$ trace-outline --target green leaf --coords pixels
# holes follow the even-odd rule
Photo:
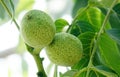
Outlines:
[[[113,8],[113,10],[114,10],[110,16],[109,20],[112,27],[113,28],[115,28],[120,29],[120,3],[116,4]]]
[[[69,25],[69,23],[64,19],[58,19],[55,21],[56,29],[57,32],[61,32],[65,26]]]
[[[91,69],[96,72],[100,74],[98,75],[103,75],[98,77],[117,77],[119,76],[115,73],[109,71],[109,72],[105,70],[103,70],[100,68],[101,69],[94,67],[91,68]]]
[[[60,77],[73,77],[74,75],[77,71],[78,70],[70,70],[66,72],[65,73],[60,75]]]
[[[112,4],[114,0],[108,0],[110,1],[106,0],[101,0],[100,3],[105,7],[109,8]]]
[[[98,68],[96,69],[104,70],[108,72],[112,72],[114,71],[109,68],[103,65],[98,65],[94,67]]]
[[[90,0],[88,1],[89,5],[90,5],[98,7],[102,7],[104,6],[100,4],[102,3],[98,0]]]
[[[102,34],[99,40],[99,46],[100,54],[100,58],[101,58],[103,63],[111,69],[114,70],[120,77],[120,60],[119,62],[120,57],[120,53],[114,40],[110,38],[107,34]]]
[[[116,4],[113,8],[113,10],[110,15],[109,20],[110,24],[112,28],[119,28],[120,30],[120,3]],[[108,9],[103,7],[99,7],[103,14],[106,15],[106,14],[108,10]]]
[[[95,71],[94,73],[94,71],[90,71],[89,76],[90,77],[95,77],[99,76],[100,77],[105,77]]]
[[[86,77],[86,72],[82,72],[78,77]]]
[[[110,36],[112,38],[119,44],[120,44],[120,29],[110,29],[112,30],[108,30],[107,32]]]
[[[90,7],[85,10],[85,8],[82,8],[79,10],[77,20],[89,22],[96,30],[96,31],[100,31],[98,30],[100,29],[105,17],[102,13],[100,9],[96,7]],[[110,26],[109,22],[107,22],[106,27],[108,30],[110,27]]]
[[[91,32],[86,32],[81,34],[77,37],[81,40],[83,47],[83,52],[86,54],[84,55],[90,56],[91,55],[91,51],[93,47],[95,35],[95,33]]]
[[[97,66],[102,64],[101,60],[99,56],[99,52],[98,49],[94,55],[93,60],[93,65],[96,66]]]
[[[87,66],[89,61],[89,57],[82,57],[82,58],[78,63],[71,67],[72,69],[76,69],[79,70]]]
[[[109,20],[112,28],[116,28],[120,29],[120,20],[116,13],[114,12],[115,13],[111,14]]]
[[[92,26],[89,22],[83,21],[77,21],[77,22],[73,24],[73,27],[70,33],[76,36],[77,36],[82,33],[90,31],[91,32],[95,33],[96,32],[95,27]]]
[[[115,11],[111,11],[113,12],[111,13],[109,18],[109,22],[112,28],[119,28],[120,30],[120,18],[117,16],[119,16]],[[106,14],[108,10],[109,9],[104,8],[100,8],[100,9],[105,16]],[[114,8],[115,8],[115,7],[114,6]],[[113,10],[114,10],[114,9],[113,8]],[[119,9],[118,8],[118,10],[119,10]]]
[[[120,20],[120,3],[116,4],[113,8],[113,9],[116,13]]]
[[[89,77],[107,77],[105,76],[104,76],[101,74],[94,70],[95,71],[91,70],[90,69]],[[80,73],[79,74],[79,76],[77,75],[78,76],[75,75],[74,77],[87,77],[86,74],[87,76],[87,72],[86,71],[79,73],[79,70],[76,74]]]
[[[79,9],[83,7],[87,6],[88,2],[88,0],[75,0],[75,2],[72,12],[72,17],[75,17],[76,14]]]
[[[84,21],[80,21],[76,22],[77,29],[78,28],[80,29],[78,30],[82,33],[89,31],[92,32],[96,32],[94,27],[88,22]]]

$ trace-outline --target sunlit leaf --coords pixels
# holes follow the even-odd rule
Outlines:
[[[59,32],[61,32],[65,26],[68,26],[70,24],[64,19],[57,19],[55,22],[56,27],[56,31]]]
[[[109,8],[113,2],[115,0],[108,0],[110,1],[106,0],[102,0],[100,1],[102,5]]]
[[[120,60],[119,62],[120,57],[120,53],[117,47],[116,42],[112,39],[106,34],[102,34],[99,41],[99,45],[100,55],[102,57],[100,57],[105,65],[106,65],[113,70],[120,76]]]
[[[103,7],[103,6],[100,1],[101,0],[90,0],[88,1],[89,5],[90,5],[98,7]]]
[[[100,29],[105,17],[99,8],[95,7],[91,7],[87,8],[84,12],[84,8],[82,8],[79,10],[77,20],[81,21],[85,21],[89,23],[94,27],[95,27],[95,28],[98,32],[99,30]],[[109,29],[110,27],[109,21],[106,25],[106,28]]]

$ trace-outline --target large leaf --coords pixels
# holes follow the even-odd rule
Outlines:
[[[112,4],[114,0],[108,0],[110,1],[106,0],[102,0],[100,1],[101,3],[104,7],[108,7],[109,8]]]
[[[79,9],[83,7],[87,6],[88,2],[88,0],[75,0],[75,2],[72,12],[72,17],[75,17],[76,14]]]
[[[113,8],[113,9],[116,13],[120,20],[120,3],[116,4]]]
[[[66,72],[65,73],[60,75],[60,77],[73,77],[74,75],[77,71],[78,70],[70,70]]]
[[[69,24],[66,20],[62,19],[58,19],[55,21],[56,31],[57,32],[61,32],[65,26],[68,26]]]
[[[96,67],[98,68],[94,67],[91,69],[94,70],[94,71],[100,73],[98,74],[103,75],[98,77],[117,77],[119,76],[115,73],[112,72],[114,71],[109,71],[107,68],[103,67],[98,67],[100,68]]]
[[[83,52],[84,52],[86,56],[90,56],[91,55],[91,51],[93,47],[94,43],[95,33],[90,32],[86,32],[81,34],[77,37],[81,40],[81,41],[83,45]]]
[[[107,31],[107,32],[110,36],[110,37],[114,39],[118,44],[119,52],[120,50],[120,28],[116,28],[112,29]],[[120,26],[120,25],[119,24],[119,26]]]
[[[94,4],[94,5],[99,7],[110,8],[110,7],[114,1],[115,0],[108,0],[110,1],[106,0],[89,0],[89,3]]]
[[[89,32],[87,31],[95,33],[96,32],[96,28],[92,26],[89,22],[83,21],[77,21],[77,22],[73,24],[73,27],[70,33],[76,36],[78,36],[80,33]]]
[[[116,5],[113,7],[113,11],[114,10],[110,16],[109,20],[112,28],[119,28],[120,30],[120,3]]]
[[[90,70],[89,75],[87,76],[92,77],[107,77],[105,76],[104,76],[96,71],[97,70],[92,71],[94,70]],[[81,71],[81,70],[77,72],[73,77],[88,77],[86,76],[87,74],[87,70],[82,72]]]
[[[101,60],[99,56],[99,51],[97,49],[95,55],[94,53],[93,61],[93,65],[97,66],[102,64]]]
[[[100,29],[105,17],[102,13],[100,9],[96,7],[90,7],[85,10],[84,8],[82,8],[79,10],[77,20],[89,22],[94,28],[95,26],[95,28],[98,32],[99,30]],[[109,21],[106,25],[106,28],[109,29],[110,27]]]
[[[120,44],[120,29],[110,29],[112,30],[108,30],[107,32],[111,37],[112,38],[119,44]]]
[[[89,57],[82,57],[82,58],[78,63],[71,67],[72,69],[76,69],[79,70],[87,66],[89,61]]]
[[[109,68],[103,65],[99,65],[94,67],[100,70],[103,70],[108,72],[112,72],[114,71]]]
[[[68,71],[60,76],[61,77],[86,77],[86,72],[83,72],[78,75],[80,76],[74,76],[76,75],[78,71],[73,70],[69,70],[71,71]],[[89,76],[90,77],[99,77],[97,76],[102,77],[106,77],[102,75],[93,71],[90,71]],[[96,76],[96,74],[97,74],[97,75]]]
[[[106,34],[102,34],[99,40],[99,44],[100,56],[102,57],[100,57],[105,65],[112,69],[113,70],[120,76],[120,60],[119,62],[120,57],[120,53],[117,47],[116,42],[112,39]]]
[[[116,13],[114,11],[110,16],[109,20],[112,28],[116,28],[120,29],[120,20]]]
[[[120,3],[118,4],[113,7],[113,11],[111,13],[109,19],[110,24],[112,28],[119,28],[120,30],[120,13],[119,9],[120,11],[119,5],[120,7]],[[103,7],[99,7],[103,14],[106,15],[108,10],[108,9]]]

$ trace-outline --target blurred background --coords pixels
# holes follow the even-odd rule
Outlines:
[[[38,77],[36,76],[37,68],[33,58],[27,51],[24,45],[23,41],[20,36],[20,34],[14,23],[11,18],[10,18],[8,14],[1,4],[0,5],[0,77]],[[70,24],[72,20],[72,15],[71,17],[73,6],[75,1],[73,0],[12,0],[12,1],[14,5],[14,9],[11,9],[10,0],[3,0],[7,5],[10,10],[15,10],[15,11],[14,15],[16,20],[19,25],[24,14],[28,11],[32,9],[36,9],[44,11],[50,15],[53,19],[54,21],[59,18],[61,18],[66,19]],[[42,57],[45,57],[45,59],[43,62],[43,63],[45,70],[49,77],[52,77],[53,72],[54,68],[54,64],[51,63],[46,56],[44,49],[43,50],[41,54]],[[58,67],[60,72],[65,72],[68,68],[67,69],[64,67]]]

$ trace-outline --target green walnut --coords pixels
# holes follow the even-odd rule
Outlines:
[[[46,49],[46,53],[51,62],[52,62],[58,65],[65,66],[71,66],[75,64],[81,59],[83,51],[82,43],[81,42],[78,38],[71,34],[67,33],[66,33],[60,32],[62,33],[56,33],[56,34],[51,44],[48,45],[45,49]]]
[[[54,37],[56,29],[55,30],[55,25],[53,21],[49,15],[42,11],[38,10],[31,10],[25,14],[21,22],[21,27],[20,31],[23,38],[26,44],[27,44],[32,47],[36,48],[40,47],[44,47],[51,43]]]

